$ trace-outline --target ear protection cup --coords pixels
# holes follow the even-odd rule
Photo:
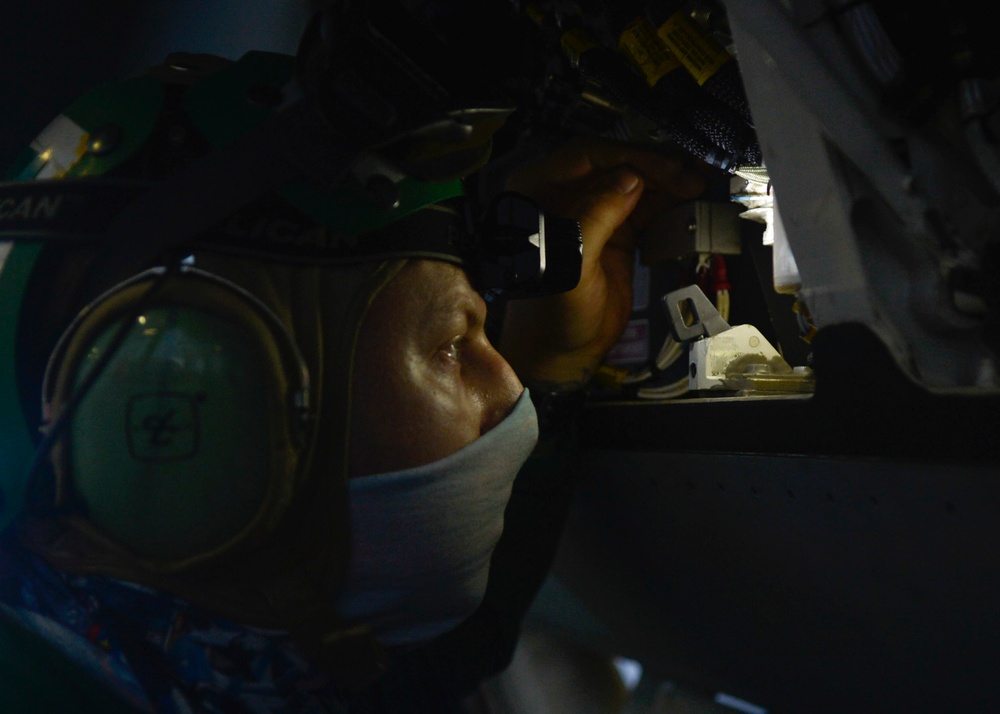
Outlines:
[[[57,508],[78,512],[106,537],[128,549],[152,568],[162,571],[178,570],[256,543],[276,526],[298,486],[300,456],[304,446],[309,393],[308,372],[291,335],[274,313],[257,298],[228,280],[186,266],[178,274],[164,277],[162,270],[145,272],[111,289],[84,310],[62,336],[48,364],[43,387],[43,412],[53,424],[107,350],[106,364],[75,407],[51,452]],[[109,344],[128,321],[130,325],[116,347]]]

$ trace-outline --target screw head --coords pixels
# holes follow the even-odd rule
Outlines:
[[[116,124],[106,124],[91,133],[87,146],[87,151],[94,156],[102,156],[110,154],[117,149],[121,142],[123,134],[121,127]]]
[[[397,186],[391,179],[384,175],[380,174],[375,174],[367,181],[366,188],[368,195],[379,208],[386,210],[393,210],[399,207],[401,202],[401,198]]]

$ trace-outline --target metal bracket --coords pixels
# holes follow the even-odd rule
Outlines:
[[[685,342],[698,338],[716,335],[730,329],[729,325],[698,285],[693,284],[671,292],[663,297],[664,306],[671,323],[671,329],[675,339],[679,342]]]

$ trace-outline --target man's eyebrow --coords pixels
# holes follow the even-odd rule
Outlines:
[[[432,302],[431,319],[442,324],[452,320],[459,314],[463,317],[468,327],[477,327],[484,323],[484,316],[477,303],[473,294],[459,284],[455,284],[436,294]]]

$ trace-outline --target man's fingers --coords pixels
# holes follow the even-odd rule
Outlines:
[[[560,146],[541,160],[523,167],[514,173],[508,181],[508,189],[526,192],[536,192],[555,185],[563,185],[583,178],[595,172],[599,172],[625,164],[633,166],[650,184],[659,183],[669,184],[688,173],[685,162],[681,156],[652,146],[592,137],[582,137],[570,141]]]
[[[643,177],[629,166],[619,166],[597,178],[597,183],[581,196],[578,217],[584,241],[584,262],[589,265],[598,259],[605,245],[621,228],[641,197],[643,191],[644,181]]]

